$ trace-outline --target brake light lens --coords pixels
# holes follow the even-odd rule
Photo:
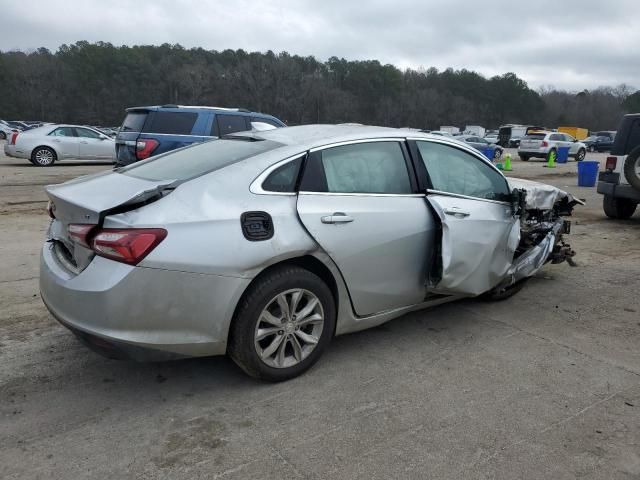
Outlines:
[[[90,243],[92,249],[97,255],[117,261],[132,265],[136,265],[150,253],[167,235],[167,231],[159,228],[147,228],[143,229],[104,229],[100,230],[91,238]]]
[[[153,152],[159,144],[159,142],[153,139],[141,139],[136,142],[136,157],[140,160],[142,160],[150,157]]]
[[[16,143],[17,138],[19,134],[19,132],[13,132],[10,141],[10,145],[15,145]]]
[[[87,224],[70,224],[68,227],[68,235],[71,240],[87,248],[91,248],[89,242],[89,235],[91,231],[95,228],[95,225]]]
[[[545,140],[543,140],[541,144],[542,147],[548,147],[549,145],[547,141]]]
[[[615,156],[610,156],[606,158],[605,170],[614,171],[617,165],[617,157]]]

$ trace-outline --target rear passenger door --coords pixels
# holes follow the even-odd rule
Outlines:
[[[58,155],[64,158],[79,158],[79,140],[75,133],[74,129],[71,127],[58,127],[49,134],[52,143]]]
[[[505,276],[513,261],[515,250],[519,241],[519,220],[514,216],[510,200],[510,188],[505,178],[488,162],[464,150],[442,143],[418,140],[415,144],[415,150],[426,172],[427,200],[441,224],[439,257],[430,282],[430,291],[443,294],[479,295],[496,286]]]
[[[335,262],[345,279],[356,314],[362,316],[423,302],[426,292],[425,283],[437,225],[425,204],[424,195],[417,193],[404,142],[394,139],[363,141],[325,147],[311,152],[307,160],[299,190],[297,208],[300,219],[310,234]]]

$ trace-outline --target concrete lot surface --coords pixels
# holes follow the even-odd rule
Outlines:
[[[158,478],[283,479],[287,478],[378,479],[400,478],[493,479],[639,479],[640,470],[640,213],[627,222],[605,219],[596,189],[576,187],[575,162],[548,171],[541,162],[514,162],[513,175],[541,180],[563,187],[589,202],[586,207],[576,208],[572,234],[567,238],[577,252],[577,267],[549,264],[515,297],[499,304],[468,300],[405,316],[372,330],[336,338],[320,362],[304,376],[282,384],[262,384],[249,379],[226,357],[145,364],[106,360],[86,349],[48,314],[38,295],[38,256],[47,222],[43,186],[111,167],[62,162],[51,168],[36,168],[24,161],[0,157],[0,477],[5,479]]]

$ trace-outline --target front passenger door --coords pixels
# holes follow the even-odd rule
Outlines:
[[[417,151],[426,170],[428,186],[426,199],[441,223],[439,264],[433,269],[429,287],[432,292],[446,294],[479,295],[496,286],[506,275],[513,261],[515,250],[519,241],[519,221],[513,214],[510,199],[510,189],[506,180],[501,173],[486,161],[461,149],[452,146],[429,141],[416,141]]]

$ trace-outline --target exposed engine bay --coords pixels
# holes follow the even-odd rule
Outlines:
[[[575,205],[579,204],[584,205],[583,201],[575,198],[569,193],[552,186],[531,181],[510,178],[509,182],[514,192],[515,203],[514,207],[516,215],[520,217],[520,239],[514,257],[514,263],[499,288],[504,288],[532,275],[546,263],[550,262],[555,264],[567,261],[570,265],[575,266],[573,259],[575,253],[563,238],[563,234],[570,234],[571,222],[563,218],[570,216]]]

